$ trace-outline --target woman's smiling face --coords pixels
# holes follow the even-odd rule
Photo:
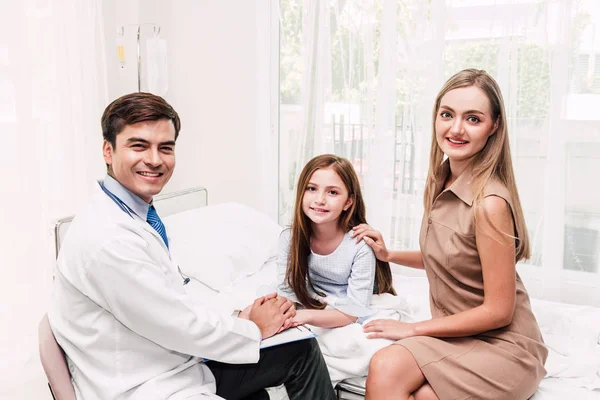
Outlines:
[[[438,111],[436,115],[435,127],[437,142],[441,149],[451,161],[462,161],[469,160],[484,148],[489,137],[495,133],[498,125],[492,114],[489,100],[485,92],[475,86],[469,86],[450,90],[442,97]]]

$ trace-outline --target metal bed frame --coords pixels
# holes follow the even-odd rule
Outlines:
[[[366,377],[361,378],[352,378],[338,383],[335,389],[339,400],[357,400],[365,398],[366,391],[365,386],[365,381]]]

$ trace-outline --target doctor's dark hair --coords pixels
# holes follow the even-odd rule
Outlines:
[[[101,118],[101,122],[103,137],[114,149],[116,142],[116,137],[126,126],[141,122],[165,119],[171,120],[175,129],[175,140],[177,139],[181,126],[180,119],[176,111],[162,97],[149,93],[140,92],[125,95],[115,100],[107,106]]]
[[[319,169],[332,168],[342,181],[352,202],[351,206],[346,210],[342,212],[338,220],[338,227],[342,232],[346,233],[354,226],[367,223],[365,206],[361,191],[360,183],[353,166],[349,160],[332,154],[324,154],[315,157],[306,164],[301,173],[298,180],[293,218],[291,229],[290,248],[288,263],[286,270],[285,282],[294,292],[299,301],[304,307],[314,309],[324,309],[325,305],[310,296],[308,286],[319,296],[326,296],[315,289],[308,273],[308,258],[311,252],[310,243],[312,232],[311,221],[302,210],[302,201],[312,175]],[[375,277],[377,294],[388,293],[395,295],[396,293],[392,285],[392,276],[389,263],[377,259]]]

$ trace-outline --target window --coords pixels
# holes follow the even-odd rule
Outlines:
[[[281,0],[280,83],[280,224],[289,224],[297,175],[307,160],[316,154],[333,152],[352,160],[363,184],[369,222],[383,233],[390,246],[397,249],[417,248],[422,211],[423,189],[427,172],[432,121],[431,108],[436,93],[449,76],[464,68],[486,69],[500,84],[505,101],[513,161],[517,182],[532,245],[532,258],[518,268],[539,297],[575,301],[581,299],[568,297],[574,290],[557,290],[566,285],[572,289],[585,282],[590,288],[600,285],[600,188],[595,183],[600,166],[600,65],[600,44],[593,35],[600,20],[600,3],[586,0],[575,2],[564,0],[477,1],[427,2],[415,0],[341,0],[317,1]],[[566,16],[572,19],[569,24],[558,23]]]

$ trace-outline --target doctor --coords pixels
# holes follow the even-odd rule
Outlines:
[[[106,108],[101,121],[104,139],[103,152],[108,171],[105,179],[95,184],[90,204],[73,219],[58,260],[49,318],[53,332],[66,354],[76,394],[79,399],[175,400],[182,399],[269,399],[264,387],[285,384],[290,399],[335,399],[325,362],[314,339],[287,344],[260,351],[259,346],[262,339],[290,326],[295,310],[290,300],[274,295],[262,297],[237,316],[218,313],[195,303],[185,294],[183,278],[169,256],[168,241],[164,226],[152,204],[153,197],[160,192],[174,171],[176,141],[180,128],[180,120],[173,108],[162,98],[148,93],[135,93],[118,98]]]

